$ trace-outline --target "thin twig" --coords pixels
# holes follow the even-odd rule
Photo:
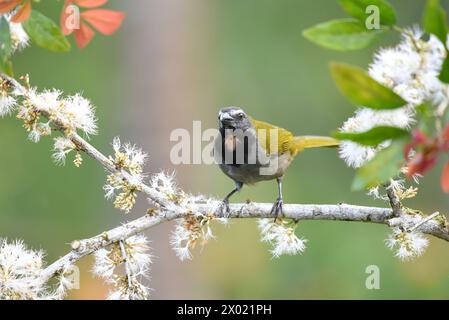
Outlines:
[[[119,244],[121,251],[122,257],[124,260],[125,271],[126,273],[128,285],[131,289],[132,285],[132,281],[131,277],[132,275],[131,270],[129,266],[128,256],[126,252],[126,249],[124,244],[124,240],[120,240],[119,243]]]

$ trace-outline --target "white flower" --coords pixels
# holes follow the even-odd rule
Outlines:
[[[273,257],[277,258],[284,254],[289,255],[295,255],[304,251],[306,247],[305,242],[306,244],[307,240],[298,238],[295,233],[295,227],[289,227],[287,221],[283,221],[279,217],[277,222],[267,218],[268,219],[258,219],[258,226],[261,232],[261,240],[272,244],[274,248],[270,251]]]
[[[127,256],[127,262],[131,272],[134,274],[147,272],[152,261],[153,256],[149,252],[149,240],[143,235],[141,234],[130,237],[124,241],[124,244]]]
[[[177,256],[181,261],[193,259],[189,248],[193,247],[197,240],[200,236],[199,228],[190,228],[190,225],[193,225],[193,223],[189,224],[183,219],[179,219],[181,220],[177,220],[175,228],[171,235],[170,239],[170,243]]]
[[[139,280],[142,276],[141,274],[134,274],[129,279],[126,277],[122,277],[117,279],[115,282],[116,289],[110,292],[107,298],[109,300],[147,300],[150,295],[150,288],[142,284]]]
[[[17,105],[16,99],[5,92],[0,92],[0,116],[3,117],[6,115],[8,115],[13,111],[14,111]]]
[[[64,99],[64,108],[61,112],[62,119],[70,128],[74,128],[82,130],[89,135],[93,135],[97,133],[97,121],[95,115],[94,108],[89,100],[83,97],[79,94],[74,95]]]
[[[131,174],[136,175],[140,175],[143,171],[143,167],[148,157],[148,155],[139,148],[129,143],[122,144],[119,137],[115,137],[112,143],[113,149],[115,153],[115,158],[110,157],[118,166],[128,170]]]
[[[274,247],[271,251],[273,257],[277,258],[284,254],[289,255],[295,255],[304,251],[306,247],[305,244],[308,240],[300,239],[294,234],[294,229],[289,229],[284,232],[277,237],[275,242]]]
[[[62,93],[61,91],[56,89],[46,90],[38,94],[37,89],[33,88],[28,91],[27,97],[28,95],[28,100],[31,105],[39,111],[54,112],[58,110],[61,106],[60,97]]]
[[[375,56],[374,61],[369,68],[369,74],[376,80],[390,88],[412,105],[418,105],[427,100],[432,100],[434,96],[439,94],[443,87],[438,78],[446,52],[444,46],[437,37],[431,34],[428,41],[423,40],[423,31],[418,28],[406,30],[399,45],[393,48],[381,49]]]
[[[0,239],[0,299],[40,299],[44,297],[46,288],[40,277],[43,267],[43,251],[34,251],[27,248],[20,240],[10,243],[5,239]]]
[[[347,120],[340,129],[341,132],[346,132],[355,133],[364,132],[378,126],[392,126],[400,128],[407,128],[414,122],[412,109],[408,107],[405,107],[392,110],[374,110],[367,108],[358,109],[355,115]],[[340,157],[351,167],[357,168],[373,158],[377,151],[386,147],[389,145],[389,141],[385,141],[375,148],[368,146],[364,146],[351,141],[342,141],[339,148]]]
[[[53,148],[54,152],[52,156],[53,160],[58,164],[62,164],[61,165],[65,164],[66,155],[75,149],[76,149],[76,147],[74,143],[69,139],[64,137],[58,137],[54,139],[54,146]]]
[[[385,200],[384,201],[388,200],[388,197],[384,195],[380,194],[379,188],[381,187],[379,186],[375,186],[377,187],[373,187],[368,190],[367,194],[375,199]]]
[[[143,235],[135,235],[119,243],[115,243],[108,249],[103,248],[96,251],[94,255],[95,259],[95,263],[92,271],[96,275],[104,279],[106,283],[111,284],[116,288],[109,294],[108,299],[116,300],[117,299],[123,300],[146,299],[149,297],[149,288],[143,285],[140,280],[144,278],[149,278],[149,266],[152,262],[152,256],[149,252],[148,239]],[[125,275],[119,275],[114,273],[118,266],[124,264]]]
[[[402,231],[398,228],[393,228],[393,232],[385,241],[387,246],[392,250],[396,249],[395,256],[404,261],[410,260],[423,254],[428,245],[428,241],[421,233],[415,232],[410,232]]]
[[[31,141],[35,143],[39,142],[41,137],[43,136],[47,136],[51,134],[51,130],[50,123],[48,122],[46,123],[38,123],[35,125],[33,130],[31,130],[28,136],[28,139]]]
[[[21,50],[29,45],[29,37],[27,33],[25,31],[21,23],[17,23],[11,22],[9,23],[11,39],[13,44],[13,50]]]
[[[392,179],[391,178],[389,184],[386,189],[388,190],[392,189],[395,193],[402,193],[402,192],[405,188],[404,183],[405,185],[405,180],[401,179],[396,179],[398,180]]]
[[[173,199],[179,192],[178,188],[174,180],[174,173],[170,174],[164,172],[160,172],[152,176],[150,183],[150,187],[155,191],[160,194],[160,196],[168,200]]]
[[[103,248],[98,250],[94,253],[95,262],[92,271],[94,274],[108,281],[112,281],[113,276],[115,267],[120,263],[120,256],[117,257],[116,255],[112,254],[112,250],[108,250]],[[118,250],[118,248],[115,249]]]

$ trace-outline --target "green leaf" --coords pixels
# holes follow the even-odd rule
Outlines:
[[[398,140],[388,147],[378,152],[373,159],[372,159],[362,167],[357,170],[352,186],[352,190],[362,190],[368,188],[374,187],[387,181],[398,174],[400,169],[404,162],[403,153],[404,145],[404,141]]]
[[[340,132],[335,133],[334,137],[340,140],[348,140],[356,142],[363,145],[370,146],[377,146],[382,142],[386,140],[401,138],[409,135],[408,131],[400,128],[388,126],[379,126],[371,129],[367,131],[358,133]]]
[[[5,17],[4,16],[0,16],[0,59],[2,62],[6,62],[8,60],[12,53],[12,45],[10,31],[9,24]]]
[[[424,11],[423,20],[423,24],[425,32],[431,33],[438,37],[443,44],[446,44],[448,31],[448,27],[446,17],[446,13],[444,9],[441,5],[439,0],[427,0],[426,6]]]
[[[370,77],[365,71],[357,67],[342,63],[331,63],[330,68],[334,79],[341,92],[355,105],[362,106],[374,109],[395,109],[403,106],[407,103],[403,99],[391,90]]]
[[[394,7],[386,0],[339,0],[341,6],[342,6],[346,13],[359,20],[364,24],[372,14],[376,14],[377,13],[370,10],[366,10],[373,8],[371,6],[376,6],[378,9],[379,17],[379,21],[380,25],[390,26],[396,24],[396,15]]]
[[[30,17],[23,23],[23,27],[29,36],[32,41],[39,46],[55,52],[67,52],[70,48],[70,44],[66,38],[65,38],[60,29],[53,21],[39,12],[35,10],[33,10]]]
[[[376,42],[384,32],[384,29],[378,30],[367,30],[365,26],[357,20],[351,19],[338,19],[319,24],[303,31],[303,36],[312,42],[326,48],[341,51],[357,50],[364,48]]]
[[[445,83],[449,83],[449,51],[443,63],[442,68],[439,75],[439,79],[443,82]]]

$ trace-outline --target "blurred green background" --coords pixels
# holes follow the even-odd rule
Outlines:
[[[170,162],[170,132],[177,128],[192,129],[192,120],[201,120],[203,129],[217,126],[216,115],[220,106],[239,105],[253,116],[285,127],[298,134],[327,134],[339,127],[355,110],[338,92],[328,72],[328,62],[332,60],[344,61],[367,67],[376,48],[350,53],[327,51],[306,41],[300,33],[308,26],[345,15],[336,1],[260,0],[227,1],[223,0],[135,0],[131,1],[110,1],[106,7],[125,11],[127,16],[121,29],[112,37],[97,36],[85,50],[74,49],[68,54],[54,54],[33,46],[18,54],[14,60],[17,75],[30,74],[32,83],[42,88],[59,88],[69,95],[80,91],[97,106],[100,134],[91,138],[92,143],[106,153],[112,152],[109,144],[116,134],[141,146],[151,155],[146,171],[175,170],[181,187],[190,192],[221,197],[234,186],[216,166],[198,165],[173,166]],[[155,257],[151,283],[154,299],[184,298],[189,299],[350,299],[449,298],[449,246],[434,238],[424,256],[412,262],[401,263],[383,243],[389,231],[386,227],[370,224],[314,221],[301,223],[297,232],[309,240],[307,249],[302,255],[272,259],[265,244],[260,243],[255,221],[233,221],[229,227],[216,227],[217,240],[213,240],[202,250],[194,250],[194,261],[179,263],[168,243],[172,223],[148,231]],[[75,168],[69,160],[65,167],[55,166],[50,159],[52,140],[47,138],[36,144],[27,141],[25,132],[14,118],[4,118],[0,125],[2,164],[0,168],[0,237],[21,238],[32,247],[46,249],[48,263],[67,252],[71,240],[89,237],[143,214],[149,203],[141,196],[134,211],[126,217],[103,198],[104,170],[95,162],[86,158],[82,168]],[[290,168],[284,182],[284,196],[287,203],[345,203],[384,206],[361,193],[350,192],[353,171],[345,166],[334,150],[312,150],[301,155]],[[439,210],[446,213],[449,198],[439,190],[438,167],[420,182],[420,196],[406,204],[429,212]],[[82,270],[81,289],[70,292],[71,299],[103,299],[109,288],[89,273],[92,260],[88,258],[78,263]],[[399,26],[409,26],[420,21],[424,1],[391,0],[399,14]],[[251,200],[269,202],[276,198],[275,182],[267,182],[244,189],[233,201]],[[380,290],[365,289],[366,267],[374,264],[380,268]],[[62,3],[46,1],[34,7],[58,20]],[[392,35],[378,46],[393,44],[398,40],[397,35]],[[449,1],[442,0],[447,9]]]

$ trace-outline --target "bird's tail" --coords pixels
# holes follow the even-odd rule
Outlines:
[[[297,136],[295,137],[294,138],[294,145],[297,150],[297,152],[301,151],[304,149],[308,148],[329,147],[335,147],[339,146],[340,142],[340,141],[331,137],[321,136]]]

